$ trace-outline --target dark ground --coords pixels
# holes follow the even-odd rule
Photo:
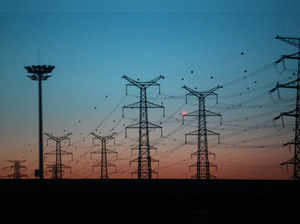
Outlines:
[[[108,218],[112,222],[121,219],[124,223],[137,221],[142,222],[150,220],[161,223],[165,219],[167,223],[177,221],[185,223],[209,223],[216,220],[226,221],[237,221],[241,223],[248,221],[260,223],[263,219],[269,222],[284,220],[284,224],[300,216],[300,181],[241,180],[214,180],[206,181],[165,179],[140,181],[131,179],[91,180],[23,180],[0,180],[0,191],[2,196],[14,196],[8,203],[17,204],[25,209],[24,202],[30,200],[31,204],[27,209],[34,211],[42,211],[46,214],[71,214],[70,218],[79,218],[86,217],[86,220],[95,216],[98,220],[102,217]]]

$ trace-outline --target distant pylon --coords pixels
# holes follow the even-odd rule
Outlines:
[[[48,164],[46,168],[46,172],[47,176],[49,172],[51,174],[51,178],[54,179],[58,179],[57,177],[59,172],[56,163],[52,164]],[[66,169],[69,169],[71,173],[71,167],[66,165],[62,164],[62,174],[64,174]]]
[[[45,153],[45,157],[47,155],[54,155],[56,156],[56,160],[55,164],[48,165],[47,170],[51,172],[52,174],[52,178],[56,179],[60,179],[64,177],[63,176],[64,168],[71,168],[66,166],[62,163],[62,155],[71,155],[73,159],[73,155],[72,152],[68,152],[61,149],[61,145],[62,141],[67,140],[69,140],[69,146],[70,144],[70,137],[68,137],[72,135],[72,133],[69,133],[63,136],[59,137],[53,136],[52,134],[46,133],[44,134],[48,137],[47,142],[47,146],[49,140],[52,140],[56,142],[56,150],[55,150],[51,152]],[[53,167],[54,165],[54,169]]]
[[[137,174],[137,179],[152,179],[152,173],[158,174],[159,173],[152,168],[152,162],[159,162],[159,161],[151,157],[150,153],[150,149],[153,149],[155,147],[150,146],[149,135],[149,129],[160,128],[161,130],[161,137],[162,135],[162,127],[153,123],[148,121],[148,108],[159,108],[163,109],[163,116],[165,116],[164,106],[160,105],[147,101],[147,88],[151,86],[159,86],[159,95],[160,93],[160,84],[156,82],[165,77],[162,75],[150,81],[146,82],[142,82],[134,80],[125,75],[121,77],[125,79],[130,83],[126,85],[126,96],[127,94],[127,86],[135,86],[140,89],[140,99],[138,102],[123,106],[122,115],[124,118],[124,109],[133,108],[139,109],[139,122],[135,124],[125,127],[125,137],[127,137],[127,129],[135,128],[139,129],[139,142],[138,147],[133,148],[138,150],[138,157],[130,161],[130,165],[133,162],[137,162],[138,166],[136,171],[132,172],[132,174]]]
[[[269,91],[271,92],[278,91],[278,95],[280,98],[279,88],[287,88],[296,89],[296,102],[295,109],[287,112],[283,112],[278,116],[273,119],[274,120],[281,118],[283,123],[283,116],[290,116],[295,118],[295,131],[293,140],[284,144],[284,146],[289,145],[294,145],[294,154],[293,158],[292,158],[287,161],[281,163],[280,165],[287,165],[285,166],[292,165],[293,167],[293,174],[292,179],[296,180],[300,180],[300,38],[288,37],[284,37],[276,36],[275,40],[276,39],[280,40],[294,46],[298,48],[298,52],[288,55],[283,55],[280,59],[275,62],[277,64],[286,59],[294,59],[298,61],[298,67],[297,76],[295,80],[283,84],[277,83],[276,87]],[[284,127],[284,122],[283,125]]]
[[[26,170],[28,168],[25,166],[21,164],[25,162],[25,160],[9,160],[7,161],[13,164],[13,165],[6,167],[2,168],[5,170],[6,169],[11,169],[12,171],[12,173],[8,174],[7,177],[14,179],[21,179],[23,177],[27,177],[27,175],[26,174],[22,174],[22,170]]]
[[[93,138],[92,139],[94,145],[94,139],[100,140],[101,142],[101,151],[99,150],[91,152],[91,156],[92,158],[92,154],[99,154],[101,155],[100,160],[100,162],[92,166],[95,167],[100,167],[100,178],[103,179],[108,179],[109,177],[108,167],[115,167],[116,169],[116,165],[109,162],[107,158],[107,154],[110,153],[114,153],[117,157],[117,153],[118,152],[107,149],[107,142],[110,140],[115,140],[114,133],[108,136],[101,136],[96,134],[96,133],[93,132],[91,133],[90,134],[95,137]]]
[[[214,176],[210,172],[210,167],[215,166],[216,168],[215,164],[210,163],[209,159],[209,155],[216,155],[208,151],[208,147],[207,136],[210,135],[218,135],[218,143],[220,134],[207,129],[206,117],[211,116],[220,116],[222,119],[222,115],[217,113],[206,110],[205,105],[205,99],[207,96],[214,95],[217,97],[217,94],[214,92],[218,89],[223,87],[222,86],[218,86],[208,91],[202,92],[197,91],[186,86],[182,87],[189,92],[186,96],[186,104],[187,102],[187,96],[191,95],[198,98],[198,110],[188,113],[182,114],[183,118],[183,125],[184,123],[184,116],[194,116],[198,117],[198,129],[191,132],[185,134],[185,143],[187,143],[187,136],[192,135],[197,136],[197,151],[191,154],[191,157],[197,156],[197,162],[189,167],[196,167],[197,171],[195,176],[191,176],[197,179],[209,179]],[[218,97],[217,102],[218,104]]]

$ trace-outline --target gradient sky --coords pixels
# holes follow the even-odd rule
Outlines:
[[[118,166],[118,173],[110,176],[125,178],[130,177],[129,171],[133,171],[136,166],[129,167],[127,162],[135,157],[130,155],[130,148],[136,145],[137,131],[128,131],[129,138],[124,139],[124,125],[133,124],[138,112],[126,111],[126,117],[122,119],[121,106],[137,101],[138,91],[133,87],[129,89],[129,96],[125,96],[125,80],[120,79],[124,73],[133,78],[148,81],[162,74],[166,77],[161,83],[162,96],[153,88],[148,89],[149,100],[166,105],[166,119],[159,110],[149,112],[150,120],[163,125],[165,138],[159,138],[159,131],[151,132],[151,141],[159,150],[153,153],[153,157],[160,160],[159,178],[189,178],[193,173],[187,167],[195,161],[189,154],[196,150],[195,139],[190,139],[189,144],[184,146],[184,134],[195,129],[194,120],[190,119],[182,127],[180,113],[184,111],[190,112],[197,109],[196,99],[190,98],[186,105],[182,85],[206,91],[220,84],[225,86],[219,90],[219,104],[212,98],[207,99],[207,109],[224,114],[222,127],[217,118],[208,118],[208,128],[221,134],[221,144],[217,145],[217,137],[209,137],[209,150],[216,153],[216,160],[210,160],[219,166],[211,172],[219,178],[288,179],[292,174],[278,165],[292,156],[288,149],[280,146],[292,138],[293,120],[286,118],[286,128],[281,127],[280,121],[272,122],[272,118],[282,112],[293,108],[295,101],[295,91],[282,90],[280,100],[275,92],[272,97],[267,93],[279,81],[292,81],[297,67],[295,62],[286,62],[286,69],[281,65],[275,66],[271,64],[283,54],[294,53],[297,49],[273,38],[278,34],[284,36],[299,36],[300,2],[271,0],[251,1],[147,1],[71,1],[22,1],[1,1],[0,10],[0,100],[1,104],[0,129],[0,167],[9,165],[7,160],[26,159],[27,175],[33,178],[33,170],[37,167],[38,141],[37,85],[26,77],[25,65],[40,64],[52,64],[56,66],[51,78],[43,84],[44,106],[44,131],[59,135],[72,131],[72,145],[63,144],[63,149],[74,152],[74,161],[65,156],[64,163],[72,167],[72,173],[66,173],[66,177],[79,178],[96,178],[99,174],[92,167],[97,158],[90,159],[89,153],[98,147],[93,147],[89,133],[97,128],[104,136],[114,131],[119,133],[116,139],[116,144],[109,147],[119,152],[119,160],[110,160]],[[44,151],[49,152],[55,148],[52,142]],[[49,156],[46,165],[55,159]],[[1,175],[7,175],[7,171],[1,171]]]

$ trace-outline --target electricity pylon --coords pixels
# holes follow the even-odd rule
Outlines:
[[[295,118],[295,131],[293,140],[284,144],[284,146],[290,145],[294,145],[294,154],[293,158],[281,163],[280,165],[287,165],[285,166],[292,165],[293,167],[293,174],[292,179],[296,180],[300,180],[300,38],[288,37],[283,37],[277,36],[275,38],[298,48],[298,52],[288,55],[283,55],[280,59],[275,62],[277,64],[284,61],[286,59],[293,59],[298,61],[298,65],[297,78],[294,80],[283,84],[277,83],[276,87],[269,91],[271,92],[278,91],[278,95],[280,98],[279,92],[279,88],[287,88],[296,89],[296,102],[295,109],[287,112],[283,112],[272,120],[276,120],[281,118],[283,122],[283,116],[289,116]],[[284,127],[284,122],[283,125]]]
[[[99,154],[101,155],[100,162],[92,166],[95,167],[100,167],[100,178],[103,179],[109,179],[108,171],[108,167],[115,167],[116,170],[116,165],[111,163],[107,160],[107,155],[108,153],[112,153],[116,155],[117,157],[117,153],[118,152],[107,149],[107,142],[110,140],[115,140],[114,133],[108,136],[101,136],[96,134],[96,133],[93,132],[91,133],[90,134],[95,137],[93,138],[92,139],[94,145],[94,140],[96,139],[101,141],[101,151],[99,150],[91,152],[91,156],[92,158],[92,154]]]
[[[21,179],[23,177],[27,177],[27,175],[26,174],[22,174],[22,170],[26,170],[28,168],[25,166],[21,164],[25,162],[25,160],[8,160],[8,162],[13,163],[13,165],[6,167],[2,168],[5,170],[6,169],[11,169],[12,171],[12,173],[8,174],[7,177],[14,179]]]
[[[55,164],[51,165],[48,166],[47,169],[54,173],[53,178],[56,179],[61,179],[63,176],[64,168],[68,168],[62,162],[62,155],[71,155],[73,160],[73,156],[72,152],[68,152],[61,149],[61,143],[65,140],[69,140],[69,146],[71,140],[69,136],[73,135],[71,134],[73,133],[67,133],[66,135],[58,137],[51,135],[53,134],[46,133],[44,134],[48,137],[47,142],[47,146],[49,140],[54,140],[52,141],[56,142],[56,150],[55,150],[51,152],[45,153],[45,155],[54,155],[56,156],[56,160]],[[54,166],[55,168],[51,167]]]
[[[43,122],[42,103],[42,81],[44,81],[51,77],[51,75],[46,75],[52,72],[55,67],[56,66],[48,65],[49,66],[43,65],[44,66],[38,65],[37,66],[33,65],[31,66],[26,66],[24,67],[30,75],[26,76],[29,78],[34,81],[38,81],[39,97],[39,169],[35,169],[35,176],[40,178],[41,179],[45,178],[44,177],[44,173],[43,148]]]
[[[222,115],[205,109],[205,97],[212,95],[219,96],[214,92],[218,89],[223,87],[222,86],[218,86],[208,91],[202,92],[197,91],[186,86],[182,87],[189,92],[186,96],[186,104],[187,102],[187,96],[194,96],[198,98],[198,110],[188,113],[182,114],[183,118],[183,125],[184,123],[184,116],[194,116],[198,117],[198,129],[191,132],[185,134],[185,143],[187,143],[187,136],[191,135],[193,136],[197,136],[197,151],[191,154],[191,157],[197,156],[197,162],[189,166],[189,168],[196,167],[196,175],[192,176],[197,179],[209,179],[214,176],[210,174],[210,167],[216,167],[216,164],[210,163],[209,159],[209,155],[216,155],[208,151],[208,147],[207,136],[210,135],[218,135],[218,144],[219,142],[219,138],[220,134],[213,131],[207,129],[206,117],[211,116],[217,116],[222,117]],[[217,102],[218,104],[218,97]],[[222,123],[222,118],[221,120]]]
[[[58,179],[57,176],[58,172],[58,168],[57,168],[56,164],[48,164],[46,168],[46,174],[47,176],[50,171],[51,177],[53,179]],[[69,169],[71,173],[71,167],[66,165],[62,164],[62,172],[64,175],[64,171],[67,169]]]
[[[157,83],[160,79],[164,79],[164,76],[160,75],[160,76],[150,81],[146,82],[142,82],[134,80],[125,75],[121,77],[125,79],[130,83],[126,85],[126,96],[127,94],[127,86],[135,86],[140,89],[140,101],[127,105],[123,106],[122,111],[122,115],[124,118],[124,109],[133,108],[139,109],[139,122],[125,127],[125,137],[127,137],[127,129],[131,129],[135,128],[139,129],[139,142],[138,147],[134,148],[138,150],[138,157],[130,161],[130,164],[136,161],[138,165],[137,170],[132,172],[131,174],[137,174],[137,179],[152,179],[152,173],[158,174],[159,173],[152,168],[152,162],[160,162],[156,159],[152,158],[149,151],[155,147],[150,146],[149,135],[149,129],[161,128],[161,137],[162,135],[162,127],[153,123],[148,120],[148,108],[159,108],[163,109],[163,116],[165,116],[165,110],[164,106],[160,105],[147,101],[147,88],[151,86],[159,86],[159,95],[160,93],[160,85],[161,84]]]

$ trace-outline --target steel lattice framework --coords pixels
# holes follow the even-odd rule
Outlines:
[[[47,166],[47,170],[51,172],[52,174],[52,178],[55,179],[59,179],[63,178],[64,168],[68,168],[70,169],[72,167],[67,166],[62,163],[62,155],[71,155],[73,160],[73,156],[72,152],[68,152],[63,150],[62,149],[61,143],[66,140],[68,140],[70,146],[70,140],[71,142],[70,135],[71,137],[72,133],[67,133],[66,135],[57,137],[52,135],[53,134],[46,133],[44,134],[48,137],[47,142],[47,146],[49,140],[56,142],[56,150],[51,152],[45,153],[45,157],[47,155],[55,155],[56,157],[56,159],[55,164],[52,164]]]
[[[117,152],[112,150],[107,149],[107,144],[109,140],[115,140],[114,133],[108,136],[102,136],[95,134],[97,133],[91,132],[93,133],[89,133],[95,138],[92,138],[93,144],[95,139],[100,140],[101,144],[101,150],[99,150],[91,152],[91,156],[93,154],[99,154],[101,155],[100,160],[100,162],[92,166],[95,167],[100,167],[100,178],[103,179],[109,179],[108,170],[109,167],[115,167],[116,169],[116,165],[108,161],[107,156],[107,154],[111,153],[116,155],[117,157]]]
[[[269,91],[272,92],[277,91],[280,98],[279,92],[279,88],[290,88],[296,90],[296,102],[295,109],[287,112],[283,112],[272,120],[276,120],[281,118],[283,122],[283,116],[289,116],[295,118],[295,131],[293,140],[284,144],[284,146],[290,145],[294,145],[294,154],[293,158],[281,163],[280,165],[287,165],[285,166],[292,165],[293,167],[293,172],[292,179],[296,180],[300,180],[300,38],[288,37],[283,37],[277,36],[275,38],[298,48],[298,52],[288,55],[283,55],[280,59],[275,62],[277,64],[284,61],[286,59],[290,59],[297,60],[298,64],[297,78],[294,80],[287,83],[282,83],[284,84],[277,83],[276,87]],[[283,125],[284,127],[284,122]]]
[[[193,178],[200,179],[209,179],[213,177],[210,172],[210,167],[216,167],[216,164],[210,163],[209,159],[209,155],[216,155],[208,151],[208,146],[207,135],[218,135],[218,142],[220,134],[213,131],[207,129],[206,117],[211,116],[217,116],[222,117],[222,115],[205,109],[205,98],[210,95],[219,96],[214,92],[218,89],[223,87],[222,86],[218,86],[208,91],[202,92],[197,91],[186,86],[182,87],[189,92],[186,96],[186,104],[187,102],[187,96],[194,96],[198,98],[198,110],[188,113],[182,114],[183,118],[183,125],[184,123],[184,116],[196,116],[198,119],[198,129],[191,132],[185,134],[185,143],[187,143],[187,136],[197,136],[197,151],[191,154],[191,157],[197,156],[197,162],[189,166],[189,168],[196,167],[196,175],[192,176]],[[218,104],[218,97],[217,102]],[[221,120],[222,123],[222,118]]]
[[[13,172],[6,177],[8,177],[14,179],[21,179],[23,177],[27,177],[27,175],[26,174],[22,174],[22,170],[26,170],[28,168],[25,166],[21,164],[25,162],[25,160],[9,160],[7,161],[13,164],[13,165],[6,167],[2,168],[5,170],[6,169],[11,169],[12,171]]]
[[[137,170],[132,172],[132,174],[137,174],[137,179],[152,179],[152,173],[158,174],[159,173],[152,168],[152,163],[154,162],[158,163],[159,160],[152,158],[150,152],[151,149],[155,149],[150,145],[149,134],[149,129],[154,129],[158,128],[161,129],[161,137],[162,135],[162,127],[153,123],[148,120],[148,109],[151,108],[151,109],[158,108],[163,109],[163,116],[165,116],[165,109],[163,105],[159,105],[148,101],[147,98],[147,88],[151,86],[159,86],[159,95],[160,93],[160,85],[161,84],[157,83],[160,79],[164,79],[164,76],[160,75],[160,76],[150,81],[146,82],[142,82],[134,80],[125,75],[121,77],[125,79],[130,83],[126,85],[126,96],[127,94],[127,86],[134,86],[140,89],[140,99],[138,102],[123,106],[122,116],[124,117],[124,109],[133,108],[139,109],[139,122],[125,127],[125,137],[127,137],[127,129],[131,129],[135,128],[139,130],[139,142],[138,147],[132,148],[138,150],[138,157],[130,161],[130,164],[134,162],[138,164]]]

